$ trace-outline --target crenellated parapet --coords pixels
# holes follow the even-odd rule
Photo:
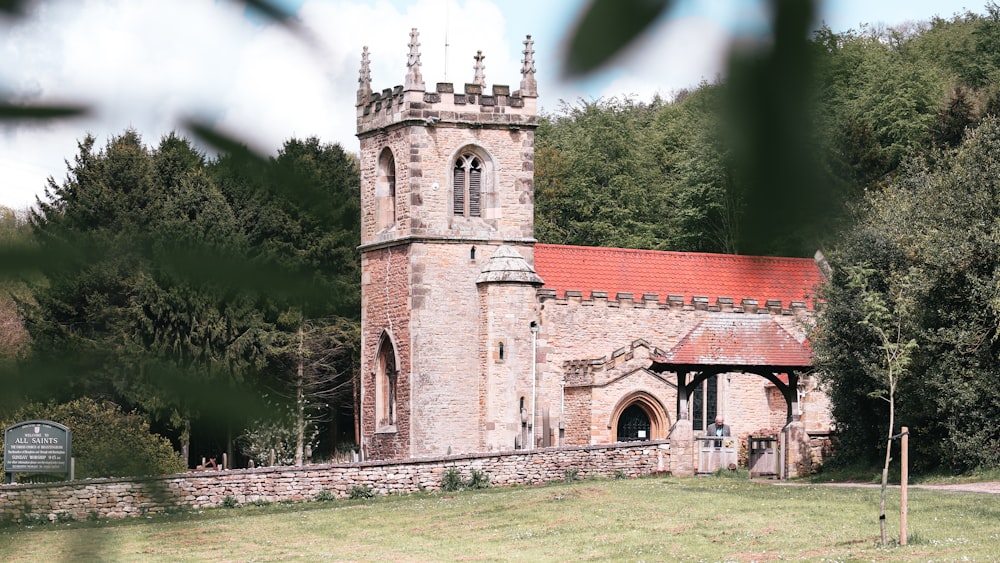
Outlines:
[[[638,298],[632,293],[617,293],[612,299],[606,291],[590,291],[588,300],[583,297],[584,292],[577,290],[566,290],[563,297],[559,297],[555,289],[541,288],[536,291],[536,298],[539,303],[550,302],[557,305],[574,305],[619,308],[673,309],[688,311],[720,312],[783,315],[797,315],[809,312],[805,301],[791,301],[786,303],[776,299],[767,299],[762,307],[757,298],[742,298],[737,301],[731,297],[717,297],[713,300],[706,296],[692,296],[688,301],[682,295],[667,295],[665,300],[661,300],[659,295],[654,293],[643,293]]]
[[[521,90],[512,91],[508,85],[498,84],[486,86],[484,56],[480,50],[474,57],[475,63],[473,80],[458,87],[453,83],[441,82],[431,91],[426,89],[420,70],[420,55],[417,29],[412,29],[404,84],[380,90],[371,89],[370,62],[367,46],[363,51],[357,98],[357,133],[361,135],[399,124],[429,126],[448,125],[461,128],[534,128],[537,124],[537,90],[530,35],[525,42],[526,47],[522,70]]]

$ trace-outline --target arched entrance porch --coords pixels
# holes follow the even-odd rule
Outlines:
[[[786,405],[786,422],[783,432],[785,443],[782,475],[798,476],[800,466],[808,463],[808,443],[804,428],[800,421],[798,398],[799,377],[811,369],[811,352],[807,343],[799,342],[769,316],[740,313],[723,313],[703,319],[669,351],[652,357],[651,371],[667,376],[671,372],[677,379],[676,423],[671,434],[671,467],[675,475],[693,475],[697,452],[696,439],[688,415],[690,398],[706,379],[728,373],[746,373],[759,375],[775,385],[784,398]]]

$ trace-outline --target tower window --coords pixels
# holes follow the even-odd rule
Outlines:
[[[396,363],[395,351],[391,340],[384,334],[376,360],[376,402],[376,419],[377,429],[392,429],[396,423],[396,386],[399,373]]]
[[[375,191],[376,219],[377,229],[382,230],[395,226],[396,218],[396,169],[395,160],[392,152],[387,146],[379,156]]]
[[[454,215],[458,216],[477,217],[481,216],[482,189],[483,177],[483,167],[481,159],[473,153],[464,153],[456,161],[453,173],[453,203]]]

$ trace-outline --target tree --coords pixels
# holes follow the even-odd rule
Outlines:
[[[38,346],[31,365],[22,373],[50,373],[44,389],[26,388],[26,392],[51,396],[57,389],[63,400],[86,395],[144,407],[153,417],[167,420],[178,432],[183,451],[188,452],[192,417],[230,416],[229,407],[242,411],[246,406],[222,399],[253,396],[241,393],[248,375],[265,364],[267,322],[255,306],[258,299],[255,289],[232,283],[235,268],[228,268],[246,245],[230,206],[205,172],[204,157],[185,141],[170,134],[154,150],[146,149],[137,133],[128,131],[97,151],[93,137],[86,137],[63,185],[50,181],[47,197],[33,218],[34,232],[43,252],[62,259],[46,261],[41,267],[46,282],[36,287],[37,304],[28,309],[27,326]]]
[[[290,401],[295,439],[295,463],[302,463],[307,428],[320,423],[329,426],[329,438],[325,445],[331,452],[337,441],[355,441],[354,432],[344,433],[352,418],[355,369],[352,363],[360,347],[360,231],[359,169],[355,157],[336,144],[323,144],[315,137],[304,140],[292,139],[286,142],[276,158],[261,162],[249,161],[238,154],[225,156],[211,166],[212,175],[239,216],[240,227],[247,241],[246,259],[284,273],[282,281],[286,289],[263,294],[259,305],[271,320],[264,385],[274,395]]]
[[[847,267],[848,286],[858,292],[861,300],[860,307],[864,315],[859,324],[875,335],[882,356],[879,362],[866,364],[865,370],[879,385],[872,395],[888,402],[888,431],[881,484],[879,520],[882,546],[887,545],[887,537],[885,511],[886,493],[895,428],[896,394],[900,381],[908,375],[914,351],[917,347],[916,339],[909,336],[908,331],[913,329],[913,311],[912,288],[914,281],[907,275],[900,276],[891,271],[887,277],[890,286],[885,293],[872,289],[869,285],[869,279],[876,273],[873,269],[860,266]]]
[[[915,458],[918,468],[944,467],[956,471],[995,466],[1000,460],[1000,439],[993,430],[1000,412],[1000,346],[997,329],[1000,324],[1000,250],[1000,180],[1000,123],[990,116],[968,134],[958,149],[930,159],[910,159],[896,180],[879,191],[870,193],[858,207],[858,218],[829,257],[834,272],[826,290],[826,304],[814,339],[817,361],[825,374],[846,458],[869,459],[877,447],[878,425],[889,413],[865,397],[879,389],[871,383],[871,366],[885,365],[887,340],[870,331],[858,332],[858,325],[865,320],[864,292],[848,275],[858,267],[866,268],[867,292],[877,292],[893,314],[901,314],[899,346],[917,342],[906,367],[910,376],[897,382],[895,418],[910,427],[920,450]],[[901,305],[893,302],[904,288]]]
[[[287,319],[289,328],[277,341],[272,351],[276,378],[280,385],[276,392],[290,403],[293,445],[293,463],[301,466],[306,458],[307,441],[317,432],[317,425],[322,422],[331,422],[341,408],[352,405],[358,360],[360,353],[360,327],[349,319],[337,318],[306,321],[295,317]]]
[[[949,148],[957,146],[961,141],[967,128],[975,124],[975,120],[972,107],[964,90],[959,87],[942,110],[938,114],[931,131],[932,139],[936,145]]]
[[[28,336],[17,308],[16,300],[29,298],[27,288],[23,281],[0,270],[0,365],[14,361],[25,353],[28,342]],[[24,250],[30,243],[30,230],[26,220],[26,213],[19,213],[12,209],[0,206],[0,249],[14,253]]]

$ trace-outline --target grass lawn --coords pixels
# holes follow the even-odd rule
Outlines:
[[[910,546],[878,547],[878,488],[813,485],[783,486],[722,477],[679,479],[600,480],[452,493],[431,493],[353,501],[313,502],[293,505],[249,506],[139,519],[0,528],[0,561],[389,561],[577,561],[584,560],[669,561],[864,560],[893,561],[995,561],[1000,555],[1000,495],[911,489],[909,518]],[[890,491],[889,528],[894,539],[898,537],[899,489]]]

